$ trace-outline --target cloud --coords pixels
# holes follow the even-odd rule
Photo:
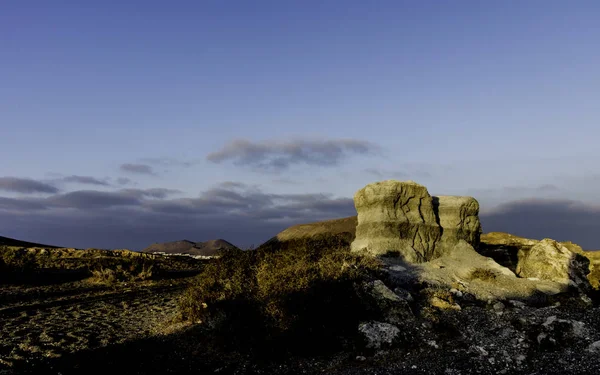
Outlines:
[[[125,172],[136,174],[155,175],[157,175],[156,174],[151,166],[146,164],[137,164],[125,163],[120,166],[120,169]]]
[[[142,163],[156,166],[165,167],[183,167],[185,168],[190,167],[197,163],[197,161],[184,161],[172,158],[164,157],[158,158],[144,158],[140,160]]]
[[[237,182],[229,181],[205,190],[196,198],[172,198],[176,191],[171,189],[124,189],[113,192],[86,190],[56,195],[38,200],[12,199],[0,200],[0,226],[3,230],[3,235],[79,247],[119,248],[126,247],[139,250],[154,242],[170,241],[185,238],[201,241],[217,238],[224,238],[240,246],[258,245],[291,225],[354,215],[355,211],[352,199],[334,197],[329,194],[276,194],[265,192],[256,187]]]
[[[572,241],[589,250],[600,250],[600,239],[597,234],[600,217],[600,206],[590,205],[580,201],[551,199],[526,199],[503,204],[491,211],[480,215],[484,232],[499,231],[535,239],[551,238],[560,241]]]
[[[105,181],[100,180],[93,177],[87,176],[83,176],[71,175],[73,176],[69,176],[62,178],[62,181],[66,182],[84,184],[103,186],[110,186],[110,184]]]
[[[466,195],[474,196],[481,203],[482,209],[482,214],[494,207],[500,204],[505,204],[506,202],[536,199],[560,199],[560,197],[565,195],[565,191],[554,185],[548,184],[533,186],[501,186],[496,188],[478,189],[470,189],[466,191]]]
[[[59,189],[49,184],[34,180],[30,179],[13,177],[0,177],[0,190],[25,194],[44,193],[52,194],[57,193]]]
[[[123,192],[108,192],[89,190],[81,190],[53,196],[45,199],[45,203],[49,206],[68,208],[73,208],[85,210],[90,209],[99,209],[120,206],[137,206],[141,204],[140,198]]]
[[[300,185],[303,183],[301,182],[286,178],[279,178],[278,179],[274,179],[271,181],[275,184],[284,185]]]
[[[383,170],[375,168],[368,168],[363,171],[366,173],[372,175],[378,178],[392,178],[405,179],[409,177],[407,173],[396,171]]]
[[[183,193],[179,190],[174,189],[158,188],[152,188],[148,189],[123,189],[120,191],[121,193],[139,198],[152,198],[163,199],[173,195],[179,194]]]
[[[21,199],[0,197],[0,210],[22,212],[34,211],[39,210],[43,210],[47,208],[47,205],[42,202],[38,200]]]
[[[124,177],[120,177],[116,179],[117,184],[122,185],[120,186],[134,184],[132,180],[128,178]]]
[[[326,140],[305,140],[252,142],[247,140],[239,139],[231,142],[219,150],[207,155],[207,160],[214,163],[219,163],[230,161],[239,166],[250,166],[263,171],[279,171],[284,170],[295,164],[304,164],[314,166],[337,166],[346,158],[353,154],[362,155],[379,153],[379,146],[366,141],[350,139]]]

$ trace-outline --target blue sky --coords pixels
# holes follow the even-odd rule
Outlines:
[[[186,238],[200,241],[222,236],[241,246],[259,243],[290,224],[353,214],[347,205],[354,192],[370,182],[389,178],[414,180],[427,186],[432,194],[474,195],[481,203],[484,230],[510,230],[518,234],[577,241],[589,248],[600,248],[592,237],[599,225],[587,220],[572,231],[558,231],[555,222],[535,229],[490,219],[487,227],[483,215],[527,206],[531,199],[560,211],[543,217],[588,217],[590,209],[600,220],[600,154],[596,151],[600,133],[600,23],[600,4],[595,1],[530,1],[491,2],[385,1],[109,1],[85,4],[77,1],[6,1],[0,12],[0,160],[0,235],[78,246],[143,248],[148,243]],[[225,198],[215,192],[237,192],[240,206],[227,205],[217,216],[198,210]],[[27,181],[55,187],[56,191],[32,188]],[[310,198],[323,206],[308,208],[300,203]],[[178,211],[156,209],[171,204]],[[31,209],[43,201],[44,208]]]

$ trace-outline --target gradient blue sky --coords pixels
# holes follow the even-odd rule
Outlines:
[[[597,146],[600,136],[600,3],[596,1],[272,1],[18,1],[4,1],[0,7],[0,192],[0,235],[75,246],[143,248],[148,243],[186,238],[200,241],[222,236],[241,246],[259,243],[290,224],[352,214],[347,200],[366,183],[389,178],[411,179],[426,185],[432,194],[471,194],[481,202],[484,230],[509,230],[524,235],[578,241],[588,248],[600,248],[594,236],[600,226],[600,155]],[[555,221],[533,230],[528,219],[516,228],[513,220],[484,221],[484,216],[520,210],[530,204],[561,210],[540,217],[573,222],[572,216],[588,218],[571,232],[560,232]],[[232,203],[217,217],[202,211],[234,190],[240,197],[257,198],[255,205]],[[314,194],[323,194],[319,207],[301,207],[305,199],[318,200]],[[28,188],[27,181],[55,187],[56,191]],[[152,195],[141,190],[158,188],[180,191]],[[80,177],[93,177],[104,184],[93,183]],[[133,194],[136,202],[118,201]],[[179,209],[156,209],[171,204]]]

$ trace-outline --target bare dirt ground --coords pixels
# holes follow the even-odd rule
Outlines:
[[[188,280],[184,279],[115,284],[114,286],[101,285],[86,281],[78,281],[55,285],[25,287],[21,286],[3,286],[0,291],[0,373],[13,373],[18,369],[34,363],[57,358],[83,350],[92,350],[157,334],[176,314],[176,304],[178,295],[187,286]]]

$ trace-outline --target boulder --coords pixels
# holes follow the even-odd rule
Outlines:
[[[408,302],[413,298],[409,293],[405,291],[399,295],[390,289],[380,280],[373,280],[375,281],[364,282],[360,287],[358,292],[363,302],[367,308],[384,321],[391,324],[400,325],[408,321],[410,321],[414,318]]]
[[[405,261],[411,263],[422,263],[438,258],[454,247],[461,239],[473,246],[478,246],[481,227],[478,217],[479,205],[474,198],[448,196],[432,197],[425,187],[412,181],[388,180],[367,185],[355,194],[354,201],[358,216],[355,238],[351,245],[351,250],[356,252],[365,251],[373,255],[385,255],[394,254],[399,256]]]
[[[541,242],[538,240],[525,238],[502,232],[490,232],[480,236],[481,241],[477,252],[485,256],[490,257],[500,264],[510,269],[514,272],[517,272],[517,265],[525,258],[526,258],[532,247]],[[572,252],[582,255],[589,259],[589,269],[586,271],[588,280],[593,288],[598,289],[600,285],[600,252],[589,251],[585,251],[578,245],[570,241],[558,242]]]
[[[548,280],[567,285],[570,284],[588,289],[590,286],[587,276],[589,272],[589,259],[578,253],[573,252],[560,243],[551,239],[544,239],[532,247],[528,252],[519,257],[516,273],[520,276],[526,278],[535,278],[543,280]]]
[[[359,332],[365,341],[367,348],[375,349],[379,349],[383,347],[390,347],[398,339],[400,332],[399,328],[391,324],[374,321],[362,323],[358,327]]]

